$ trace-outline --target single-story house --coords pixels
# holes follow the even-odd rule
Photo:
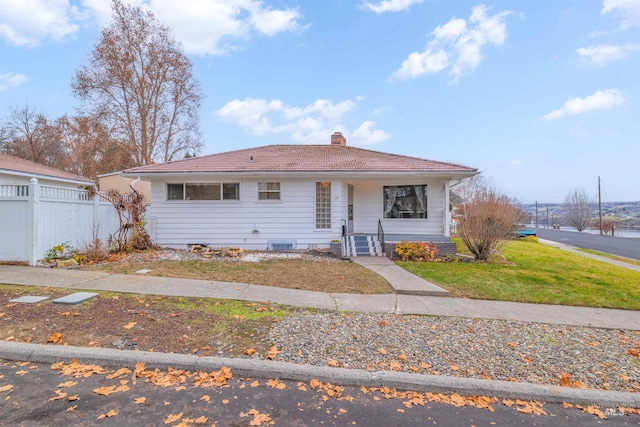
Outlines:
[[[135,179],[127,177],[121,175],[122,171],[121,171],[98,175],[98,187],[99,191],[107,192],[108,191],[114,189],[123,194],[127,194],[132,192],[132,186],[138,193],[142,194],[147,205],[150,203],[151,195],[151,186],[150,182]]]
[[[29,186],[31,178],[36,178],[41,185],[52,186],[76,189],[82,187],[93,186],[95,182],[90,179],[54,168],[7,154],[0,153],[0,185],[8,185],[19,186],[24,185]]]
[[[403,240],[450,242],[449,187],[463,179],[477,174],[477,169],[461,165],[381,152],[348,146],[343,135],[338,131],[331,136],[331,143],[324,145],[270,145],[127,169],[122,175],[151,182],[151,203],[147,216],[153,222],[156,244],[167,247],[186,248],[194,244],[221,246],[237,246],[247,249],[308,249],[336,247],[335,242],[341,242],[342,255],[370,254],[375,255],[391,250],[383,244]]]

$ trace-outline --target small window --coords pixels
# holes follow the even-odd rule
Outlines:
[[[280,200],[280,182],[258,182],[258,200]]]
[[[384,212],[383,218],[414,218],[422,219],[427,218],[427,185],[405,185],[403,186],[384,186],[383,190]]]
[[[239,184],[237,183],[224,183],[223,185],[222,183],[223,191],[223,199],[226,200],[239,200]]]
[[[219,200],[239,200],[239,183],[199,183],[195,184],[189,183],[183,184],[167,184],[168,194],[167,199],[170,200]]]
[[[168,200],[184,200],[184,185],[182,184],[168,184]]]

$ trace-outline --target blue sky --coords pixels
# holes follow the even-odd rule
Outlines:
[[[524,202],[561,202],[572,188],[581,188],[596,197],[598,175],[602,178],[603,201],[640,201],[640,0],[519,1],[411,0],[316,0],[130,0],[151,9],[161,21],[170,26],[194,64],[194,73],[206,94],[200,114],[206,154],[270,144],[305,143],[328,143],[332,131],[343,131],[349,145],[376,150],[464,164],[478,168],[502,190]],[[99,27],[109,21],[110,8],[108,0],[3,0],[0,6],[0,118],[26,103],[51,117],[75,113],[80,103],[71,96],[70,83],[74,71],[85,63],[99,36]]]

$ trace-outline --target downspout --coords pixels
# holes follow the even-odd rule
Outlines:
[[[136,183],[138,183],[141,179],[139,175],[136,179],[129,184],[129,185],[132,190],[133,191],[137,193],[137,192],[134,187]]]

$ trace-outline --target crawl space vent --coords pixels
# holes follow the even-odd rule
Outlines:
[[[295,250],[297,245],[297,240],[268,240],[268,250],[275,251],[288,251]]]

